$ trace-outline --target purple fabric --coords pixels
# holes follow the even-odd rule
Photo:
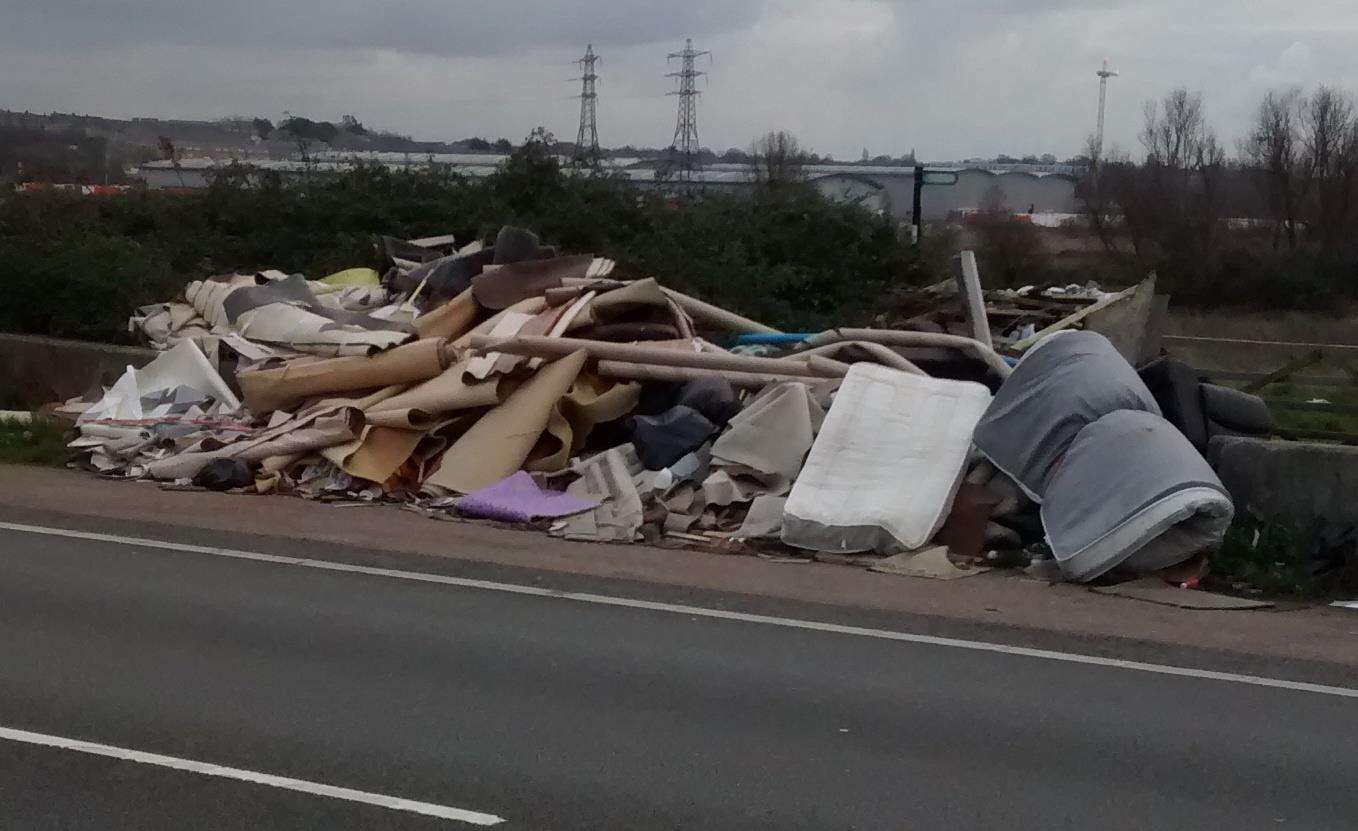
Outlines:
[[[520,471],[494,484],[464,497],[456,503],[458,512],[465,515],[509,522],[529,522],[538,518],[552,518],[568,516],[596,508],[600,503],[594,500],[583,500],[567,494],[540,489],[528,472]]]

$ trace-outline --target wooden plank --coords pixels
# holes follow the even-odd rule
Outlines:
[[[970,329],[969,336],[988,347],[993,348],[992,338],[988,320],[985,299],[974,252],[970,250],[963,250],[954,259],[955,276],[963,311]]]
[[[1351,352],[1358,352],[1358,345],[1346,344],[1296,342],[1244,339],[1203,337],[1178,335],[1163,335],[1162,340],[1186,343],[1201,343],[1279,347],[1317,349],[1324,351]]]
[[[1358,386],[1358,378],[1336,375],[1323,376],[1313,375],[1295,375],[1288,379],[1287,383],[1299,386],[1322,387],[1334,387],[1338,388]],[[1222,371],[1194,367],[1193,372],[1199,376],[1216,381],[1254,381],[1265,377],[1267,373],[1238,372]]]
[[[1265,403],[1272,408],[1283,410],[1321,412],[1340,414],[1358,414],[1358,405],[1312,402],[1273,398],[1264,398]]]
[[[1301,369],[1322,361],[1324,357],[1323,352],[1317,349],[1289,361],[1277,370],[1267,374],[1260,378],[1245,385],[1242,390],[1249,393],[1255,393],[1272,383],[1277,383],[1284,380]]]
[[[1044,337],[1055,332],[1069,328],[1091,314],[1133,295],[1140,286],[1133,286],[1089,305],[1048,326],[1029,337],[1016,342],[1009,348],[1015,352],[1023,352]]]

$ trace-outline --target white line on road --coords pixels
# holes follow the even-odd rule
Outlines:
[[[702,617],[921,644],[1200,679],[1358,699],[1358,689],[1177,666],[1166,665],[986,642],[951,638],[683,605],[434,574],[372,567],[305,558],[286,557],[255,552],[41,526],[0,522],[0,529],[149,548],[233,558],[484,590]]]
[[[73,751],[212,776],[232,779],[315,795],[362,803],[480,826],[493,826],[505,822],[503,818],[494,815],[391,796],[214,764],[0,726],[0,739]]]

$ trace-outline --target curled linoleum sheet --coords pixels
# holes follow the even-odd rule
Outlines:
[[[524,300],[505,310],[501,310],[485,320],[478,323],[469,331],[453,340],[452,345],[456,350],[465,350],[470,346],[473,336],[488,334],[507,314],[516,313],[532,316],[544,310],[548,305],[543,297],[532,297]]]
[[[518,384],[518,379],[501,376],[479,381],[466,379],[465,372],[468,362],[464,360],[449,367],[437,375],[366,409],[371,421],[382,412],[413,410],[434,414],[491,406],[501,403]]]
[[[409,317],[403,317],[398,321],[394,312],[404,304],[389,304],[391,297],[387,289],[379,285],[330,286],[320,283],[308,283],[320,308],[340,312],[362,313],[370,315],[373,320],[379,320],[398,325],[403,330],[409,322]]]
[[[777,495],[786,494],[797,476],[825,416],[824,411],[807,385],[791,382],[769,387],[732,418],[727,427],[712,446],[713,467],[723,469],[731,474],[752,476],[764,485],[767,492]]]
[[[733,476],[726,469],[713,469],[702,483],[702,491],[705,503],[710,506],[723,507],[736,503],[750,502],[768,490],[764,484],[746,476]]]
[[[594,292],[586,291],[563,308],[549,306],[542,314],[555,309],[557,313],[552,320],[551,327],[544,333],[549,337],[560,337],[570,329],[576,317],[582,313],[595,296]],[[532,357],[527,360],[526,366],[534,370],[538,368],[544,363],[545,359],[541,357]],[[528,334],[528,328],[520,331],[520,335]]]
[[[787,500],[785,496],[765,495],[757,496],[752,502],[750,508],[739,529],[730,535],[734,538],[745,539],[778,538],[782,528],[784,506]]]
[[[602,502],[595,510],[573,516],[552,527],[552,533],[569,539],[604,541],[630,542],[636,539],[643,520],[644,510],[633,477],[642,472],[643,468],[632,446],[628,444],[616,447],[577,463],[571,468],[581,476],[567,487],[566,493],[577,498]]]
[[[523,467],[528,471],[555,472],[564,469],[571,456],[581,450],[595,425],[619,418],[635,409],[640,397],[640,384],[614,383],[583,371],[570,390],[553,409],[546,430]]]
[[[496,310],[507,308],[528,297],[541,296],[546,290],[561,287],[564,278],[585,278],[595,259],[591,254],[557,257],[544,260],[527,260],[510,264],[486,266],[480,274],[471,280],[472,289],[478,302],[487,309]]]
[[[331,393],[370,389],[394,384],[422,381],[437,375],[447,367],[442,341],[430,339],[417,341],[371,357],[348,357],[306,362],[293,362],[278,368],[254,370],[238,373],[237,378],[251,412],[258,414],[291,407],[310,397]]]
[[[413,408],[404,409],[386,410],[371,412],[365,412],[365,420],[368,425],[386,427],[403,430],[426,431],[441,421],[440,415]]]
[[[564,469],[570,458],[570,450],[573,440],[572,426],[562,413],[559,401],[550,411],[547,424],[535,445],[530,451],[523,465],[523,470],[551,473]]]
[[[548,306],[563,306],[572,302],[587,291],[587,287],[583,285],[573,285],[552,289],[548,289],[542,293]]]
[[[191,304],[179,302],[169,302],[141,306],[129,320],[129,328],[134,331],[139,330],[150,344],[158,350],[166,350],[182,339],[189,338],[199,341],[209,336],[210,325]]]
[[[628,312],[633,311],[640,307],[651,307],[664,310],[669,309],[669,300],[653,277],[631,283],[626,284],[619,288],[600,293],[591,300],[582,312],[574,317],[569,328],[573,330],[609,322]]]
[[[548,335],[559,326],[559,321],[563,314],[570,310],[549,306],[536,315],[519,329],[516,335],[531,336]],[[503,374],[511,371],[520,364],[526,363],[531,368],[536,369],[541,363],[519,355],[498,353],[492,368],[492,374]]]
[[[262,361],[271,358],[297,354],[282,348],[273,348],[254,343],[233,332],[217,335],[212,335],[219,343],[228,346],[240,356],[250,361]]]
[[[307,456],[304,451],[267,457],[260,461],[260,478],[275,476]]]
[[[393,329],[391,322],[373,317],[364,309],[352,310],[341,308],[338,296],[325,299],[318,297],[315,292],[318,287],[324,295],[350,291],[349,289],[309,283],[299,274],[279,280],[270,280],[260,284],[239,287],[222,297],[221,303],[228,322],[244,333],[248,326],[242,322],[244,315],[272,306],[282,305],[305,311],[330,321],[334,325],[376,330]],[[372,291],[359,286],[358,297],[366,305],[372,302]]]
[[[256,285],[255,276],[235,274],[210,279],[190,282],[185,289],[185,296],[188,303],[213,327],[230,327],[232,323],[224,307],[225,298],[232,292],[239,288],[244,288]]]
[[[509,310],[499,319],[489,333],[493,337],[511,337],[517,334],[534,319],[534,315]],[[496,370],[497,362],[504,356],[497,352],[488,352],[471,358],[466,367],[465,373],[468,378],[482,380],[486,378]]]
[[[328,309],[320,304],[300,277],[272,281],[265,285],[257,285],[254,276],[234,275],[228,278],[191,282],[186,289],[186,299],[212,326],[225,332],[233,331],[249,340],[269,345],[280,345],[299,351],[323,355],[368,354],[390,348],[412,339],[415,335],[365,313]]]
[[[293,415],[277,410],[270,417],[270,428],[294,418],[299,419],[325,413],[343,407],[349,407],[365,412],[386,400],[404,391],[408,385],[404,384],[396,384],[374,390],[359,398],[337,396],[319,400],[300,409]]]
[[[416,318],[413,323],[413,327],[421,339],[442,338],[454,339],[462,336],[471,330],[481,310],[469,288],[442,305]]]
[[[352,268],[333,273],[317,281],[329,286],[343,287],[356,286],[377,286],[380,282],[380,276],[376,270],[369,268]]]
[[[136,371],[129,365],[125,371],[105,392],[101,399],[85,409],[78,418],[78,422],[101,420],[136,420],[142,418],[141,395],[138,385]]]
[[[468,493],[495,483],[521,468],[546,428],[559,401],[570,390],[586,361],[585,352],[578,352],[545,366],[519,387],[503,402],[486,413],[444,453],[438,470],[426,480],[426,484],[461,493]]]
[[[142,399],[151,394],[180,387],[187,387],[212,397],[227,411],[234,411],[240,408],[240,402],[192,340],[182,340],[174,347],[162,353],[140,370],[129,367],[99,402],[89,408],[80,416],[79,421],[106,419],[139,419],[143,417]]]
[[[159,356],[149,364],[136,371],[138,387],[144,394],[151,391],[186,386],[207,394],[222,404],[227,411],[239,409],[240,403],[216,370],[207,360],[197,345],[190,341],[184,341]]]
[[[365,426],[356,440],[340,445],[335,445],[321,450],[322,455],[351,476],[376,482],[385,482],[411,456],[424,435],[424,431],[399,429],[369,424]]]
[[[574,435],[571,445],[572,454],[579,452],[592,429],[597,425],[618,419],[633,411],[640,401],[641,385],[634,382],[620,382],[602,378],[592,373],[582,372],[561,404],[562,413],[571,424]]]
[[[277,427],[265,430],[258,435],[223,445],[215,441],[215,448],[192,450],[149,462],[146,466],[147,475],[157,479],[172,479],[191,478],[207,462],[220,458],[238,458],[248,462],[259,462],[270,457],[310,452],[352,441],[360,430],[363,415],[357,409],[344,407],[289,421]]]

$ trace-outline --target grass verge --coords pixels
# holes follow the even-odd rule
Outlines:
[[[66,424],[49,416],[34,414],[31,421],[26,421],[8,418],[0,418],[0,462],[57,466],[63,464],[71,454],[67,448]]]
[[[1255,596],[1303,600],[1346,599],[1358,595],[1358,533],[1351,529],[1307,527],[1280,518],[1261,518],[1248,515],[1236,518],[1219,549],[1211,554],[1209,583],[1216,589]]]

